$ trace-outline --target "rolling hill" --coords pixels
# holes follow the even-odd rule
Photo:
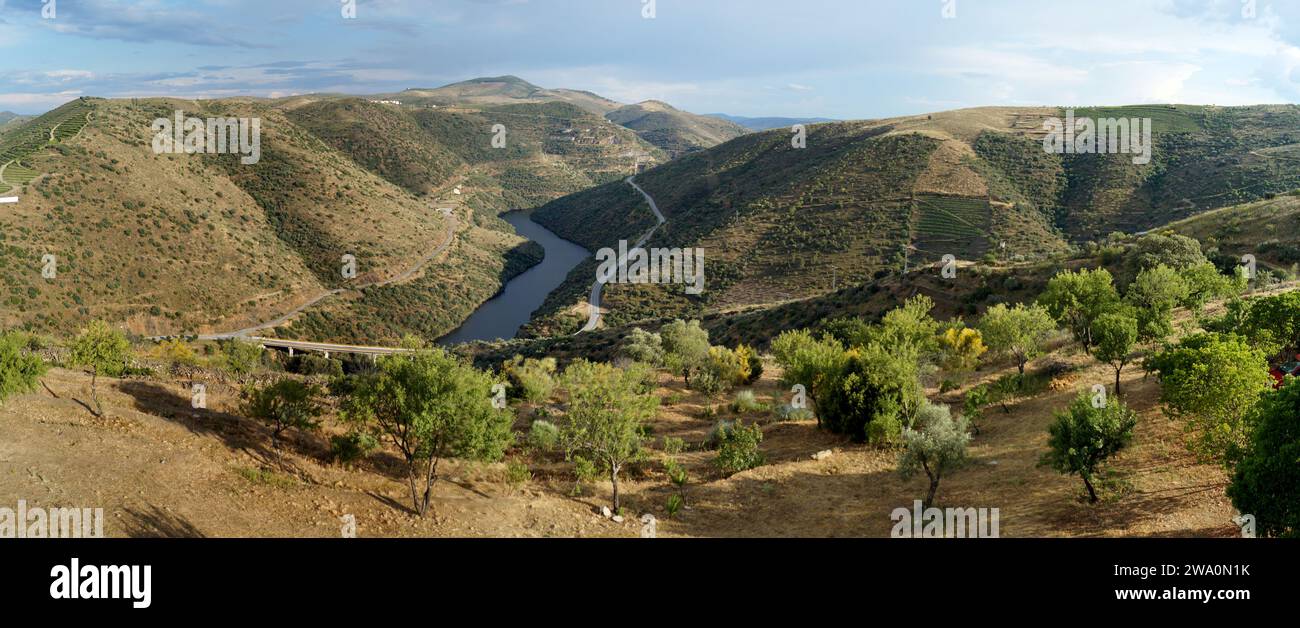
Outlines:
[[[749,131],[744,127],[731,122],[679,110],[666,103],[651,100],[617,109],[606,113],[604,118],[634,131],[642,138],[675,156],[715,146],[745,134]]]
[[[1047,153],[1043,148],[1043,120],[1065,114],[1055,108],[981,108],[883,120],[821,124],[808,128],[807,149],[793,148],[789,129],[752,134],[659,166],[639,176],[638,183],[655,198],[667,221],[647,247],[700,247],[706,250],[708,289],[702,297],[685,296],[680,286],[612,285],[605,290],[606,324],[617,325],[643,318],[681,316],[823,294],[835,284],[858,284],[951,254],[958,259],[1046,260],[1067,252],[1071,246],[1115,232],[1139,232],[1211,209],[1300,188],[1300,170],[1291,166],[1300,146],[1300,106],[1210,107],[1147,105],[1078,111],[1077,116],[1151,118],[1154,144],[1151,163],[1135,164],[1131,155]],[[627,185],[613,183],[549,203],[534,218],[560,235],[594,250],[639,236],[655,223],[643,199]],[[594,262],[578,268],[548,302],[529,330],[536,336],[575,332],[585,320],[582,305],[595,274]]]
[[[420,326],[447,332],[498,289],[528,255],[524,242],[502,221],[464,214],[457,219],[437,211],[433,197],[449,194],[453,179],[419,197],[367,169],[295,122],[273,102],[248,99],[213,101],[79,99],[2,135],[0,150],[10,161],[2,179],[15,184],[21,199],[0,214],[0,326],[68,333],[98,317],[142,335],[220,332],[270,320],[335,290],[385,281],[408,270],[451,234],[454,244],[440,261],[413,281],[457,283],[456,291],[436,291],[437,306],[425,313]],[[151,122],[179,110],[196,117],[260,117],[262,158],[256,165],[241,165],[238,155],[153,153]],[[357,258],[356,278],[343,277],[341,258],[346,254]],[[47,278],[41,273],[46,255],[56,256],[56,275]],[[321,309],[340,309],[338,297],[322,301]],[[318,321],[310,331],[347,327]],[[398,318],[408,312],[389,309],[376,313]],[[26,180],[12,178],[16,163]]]

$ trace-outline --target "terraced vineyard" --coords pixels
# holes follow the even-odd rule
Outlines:
[[[78,99],[17,127],[0,136],[0,181],[0,192],[5,192],[28,183],[40,174],[24,164],[26,160],[45,147],[65,141],[77,135],[86,125],[94,106],[87,99]]]
[[[988,248],[988,235],[990,227],[990,208],[987,200],[982,198],[919,195],[917,199],[913,219],[913,245],[917,250],[919,258],[925,260],[939,259],[946,254],[953,254],[960,258],[969,259],[982,255]]]

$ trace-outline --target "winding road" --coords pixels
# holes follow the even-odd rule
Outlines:
[[[583,333],[595,330],[600,321],[601,313],[600,305],[603,285],[612,278],[598,276],[596,281],[592,284],[589,299],[589,320],[585,327],[578,333]],[[657,231],[666,221],[653,198],[643,189],[635,183],[635,174],[624,181],[630,185],[644,196],[656,218],[657,224],[642,236],[629,251],[641,248]],[[625,256],[619,259],[619,267],[624,266],[627,260]]]

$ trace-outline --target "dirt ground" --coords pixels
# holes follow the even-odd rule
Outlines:
[[[279,464],[266,428],[234,415],[236,391],[220,384],[208,387],[208,410],[191,409],[188,381],[101,380],[100,393],[107,416],[97,420],[88,411],[90,376],[76,371],[53,369],[36,393],[10,399],[0,410],[0,504],[13,508],[20,498],[37,507],[104,507],[108,536],[339,537],[344,515],[355,515],[359,537],[638,537],[641,513],[656,515],[660,537],[826,537],[889,536],[892,511],[924,496],[924,478],[902,481],[896,472],[896,452],[871,448],[819,431],[814,421],[775,423],[766,412],[743,418],[764,422],[766,465],[725,478],[711,467],[714,453],[689,446],[704,441],[717,418],[737,418],[724,408],[729,398],[704,399],[665,374],[660,392],[665,402],[651,428],[655,452],[628,472],[622,484],[627,521],[618,525],[597,513],[609,497],[609,482],[598,482],[575,496],[573,474],[558,455],[513,450],[510,459],[528,464],[533,478],[516,484],[507,480],[506,465],[444,462],[429,517],[414,516],[399,459],[382,451],[350,469],[329,461],[328,436],[337,425],[320,434],[290,436]],[[1081,481],[1038,466],[1052,414],[1095,383],[1113,383],[1113,371],[1070,348],[1045,359],[1077,366],[1036,397],[990,407],[970,448],[971,464],[942,481],[937,506],[999,508],[1002,536],[1234,536],[1233,508],[1223,493],[1228,480],[1221,468],[1200,464],[1186,450],[1183,427],[1160,414],[1157,384],[1131,365],[1123,376],[1126,401],[1142,414],[1133,444],[1113,459],[1102,503],[1088,504]],[[662,439],[671,435],[685,440],[689,450],[676,456],[690,472],[684,509],[670,520],[663,507],[673,490],[663,469]],[[754,390],[762,402],[784,393],[771,365]],[[964,387],[1004,375],[1004,370],[976,372]],[[934,397],[959,406],[960,390]],[[709,405],[720,409],[716,418],[700,416]],[[814,453],[830,449],[831,457],[814,461]],[[522,429],[529,421],[525,411],[516,426]]]

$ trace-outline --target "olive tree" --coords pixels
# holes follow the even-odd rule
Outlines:
[[[1039,462],[1063,474],[1076,474],[1080,476],[1088,492],[1090,501],[1096,503],[1098,498],[1093,482],[1099,466],[1107,459],[1125,447],[1130,441],[1137,422],[1137,415],[1118,400],[1109,401],[1101,407],[1097,407],[1086,393],[1078,396],[1065,411],[1056,414],[1054,422],[1049,426],[1048,450]]]
[[[97,381],[100,374],[117,375],[123,371],[129,355],[130,345],[123,333],[110,327],[105,321],[95,320],[76,337],[72,345],[69,358],[70,363],[77,366],[87,367],[92,370],[92,400],[96,406],[91,413],[98,418],[104,415],[97,393]]]
[[[692,375],[708,365],[710,357],[709,353],[710,347],[708,332],[702,328],[699,320],[684,321],[679,319],[664,326],[660,331],[664,363],[673,373],[682,376],[685,384],[690,387]]]
[[[1126,301],[1133,307],[1138,326],[1138,339],[1143,342],[1160,342],[1173,333],[1172,318],[1174,308],[1189,298],[1190,289],[1186,280],[1174,269],[1164,264],[1160,264],[1152,268],[1140,272],[1132,284],[1127,288]]]
[[[513,413],[508,409],[495,407],[492,400],[493,377],[460,361],[441,348],[426,348],[409,339],[404,343],[411,352],[380,357],[375,372],[358,376],[343,404],[343,417],[385,437],[399,450],[407,465],[408,482],[415,510],[422,516],[427,514],[440,460],[452,457],[488,461],[499,460],[512,440]]]
[[[612,503],[615,513],[620,509],[619,475],[624,466],[640,457],[643,452],[643,425],[655,415],[660,400],[647,389],[648,375],[643,366],[637,365],[622,369],[607,364],[578,360],[569,366],[561,376],[561,385],[568,395],[567,419],[562,436],[567,454],[599,462],[609,475],[612,489]]]
[[[925,472],[929,482],[927,494],[923,502],[923,508],[928,508],[933,501],[942,478],[966,463],[967,457],[966,449],[971,439],[965,417],[954,418],[947,406],[924,403],[919,410],[916,422],[920,429],[905,428],[902,436],[904,447],[898,462],[899,474],[907,481],[920,472]]]

